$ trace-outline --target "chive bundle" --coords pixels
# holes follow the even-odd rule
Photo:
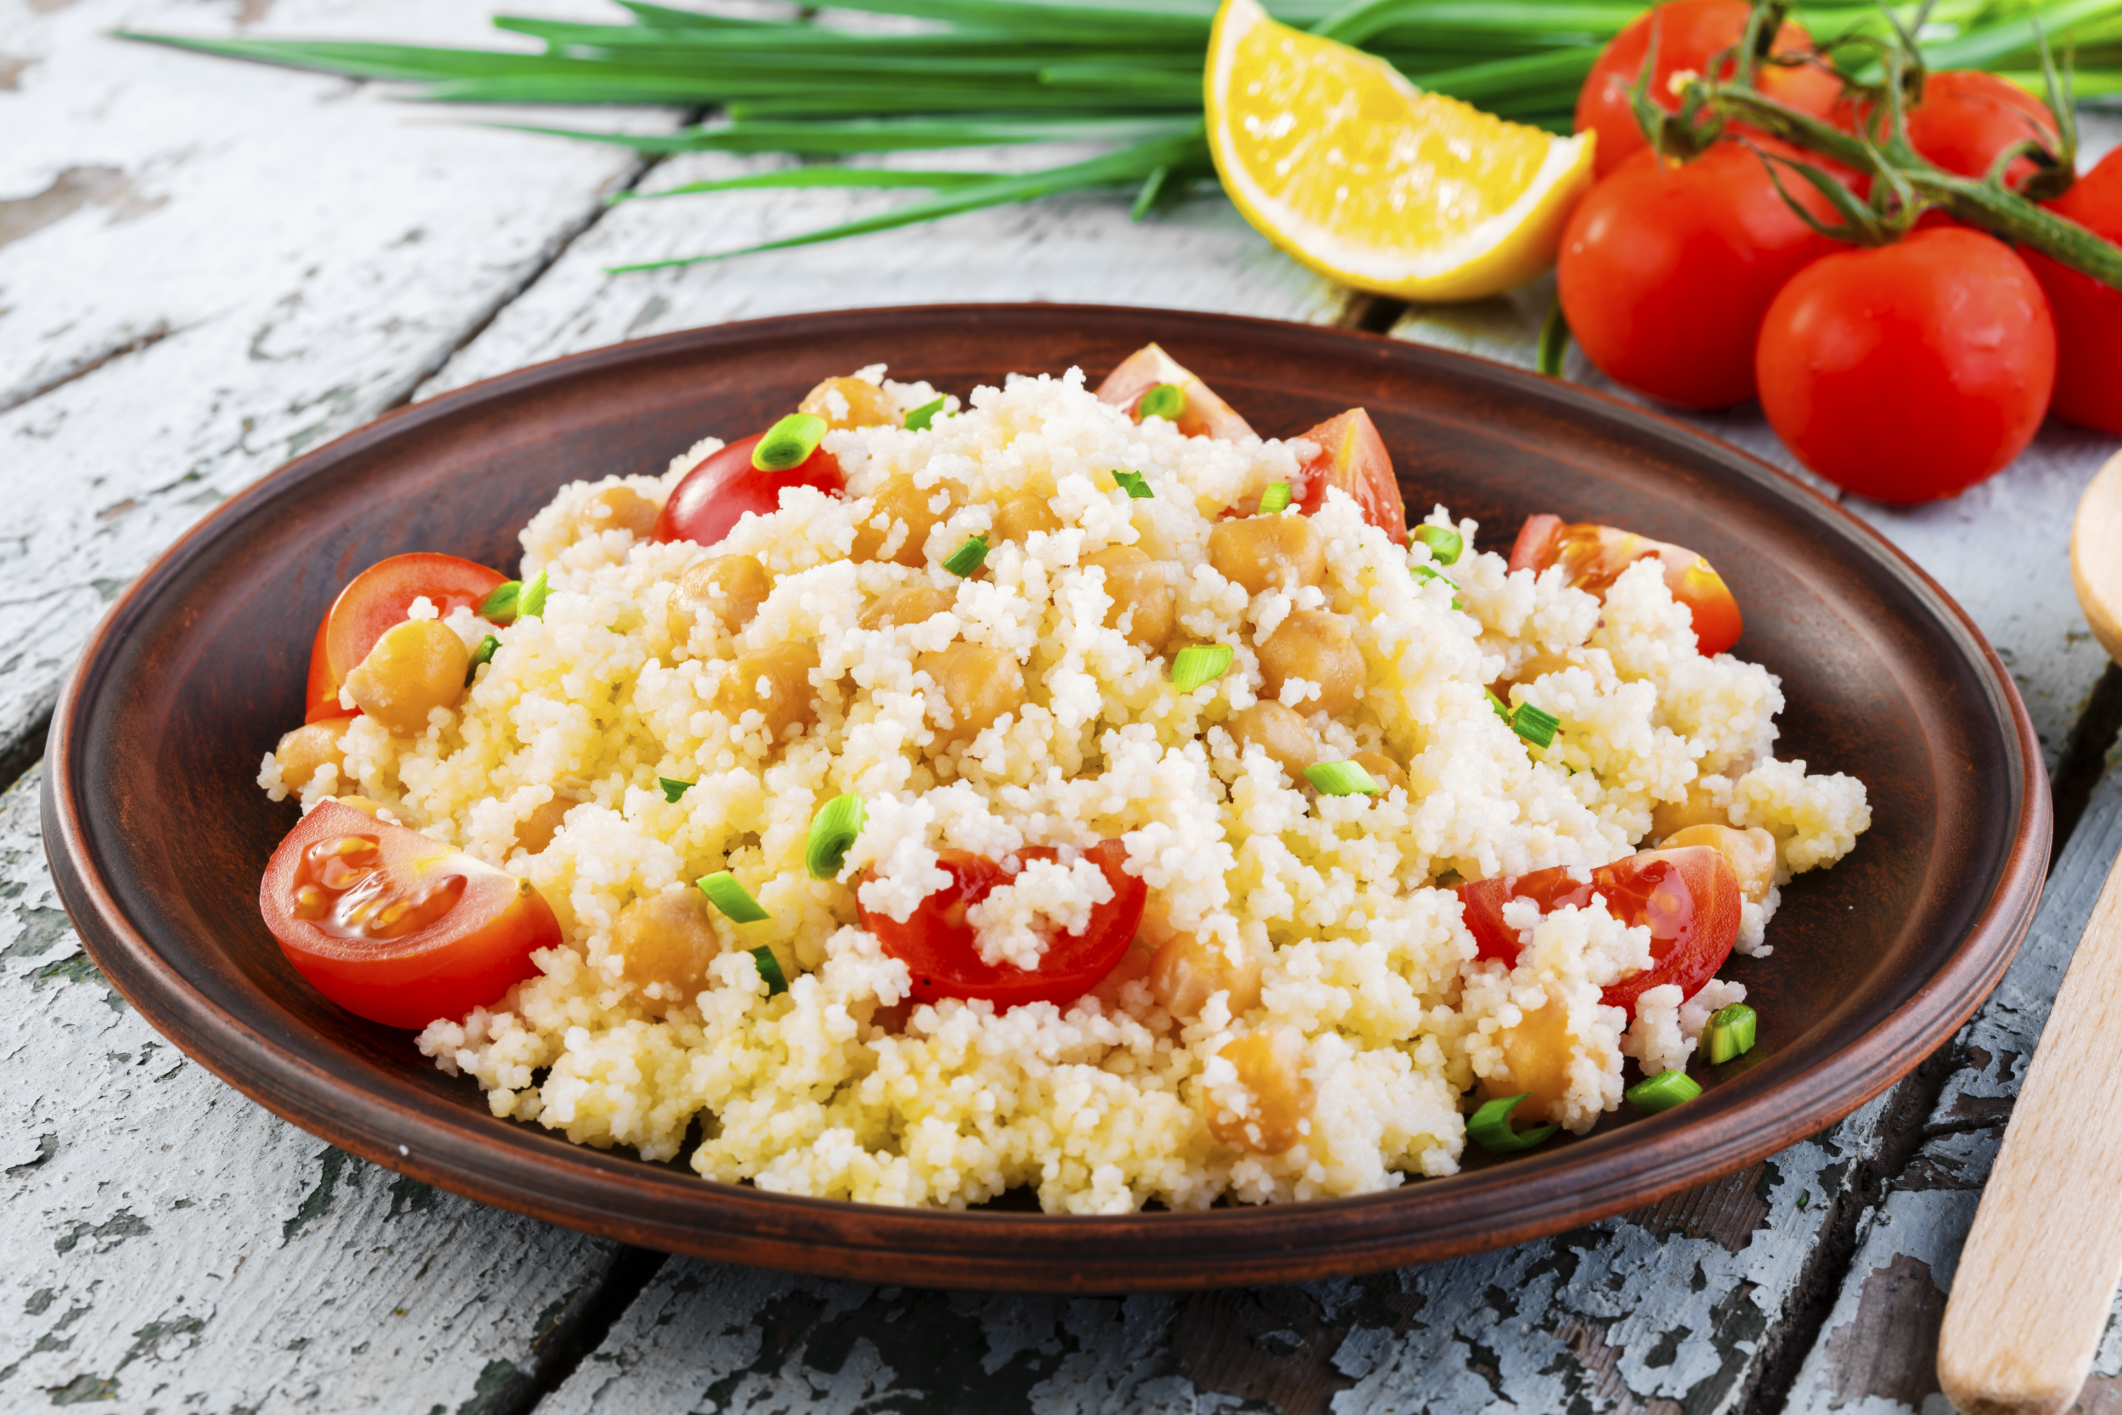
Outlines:
[[[1520,1131],[1513,1130],[1509,1120],[1510,1111],[1529,1096],[1529,1092],[1510,1097],[1493,1099],[1483,1104],[1466,1123],[1467,1134],[1488,1153],[1499,1155],[1514,1153],[1535,1147],[1554,1133],[1559,1127],[1551,1123]]]

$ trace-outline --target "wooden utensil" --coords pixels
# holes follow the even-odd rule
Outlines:
[[[2122,1009],[2122,860],[2116,861],[2086,926],[2021,1089],[1955,1275],[1940,1338],[1937,1370],[1942,1391],[1963,1415],[2029,1415],[2066,1409],[2083,1388],[2122,1275],[2122,1146],[2112,1128],[2122,1109],[2122,1041],[2114,1030]],[[2112,657],[2122,662],[2122,453],[2104,465],[2082,496],[2074,521],[2071,556],[2076,593],[2093,632]]]

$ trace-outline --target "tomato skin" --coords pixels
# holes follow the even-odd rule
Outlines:
[[[725,537],[747,511],[762,516],[778,510],[783,489],[808,485],[837,498],[845,494],[845,482],[836,459],[820,445],[805,462],[785,471],[763,471],[752,466],[752,451],[766,434],[760,433],[726,446],[703,459],[679,483],[666,502],[653,529],[652,538],[659,542],[687,540],[710,546]]]
[[[1983,70],[1940,70],[1926,76],[1922,101],[1905,112],[1909,143],[1921,156],[1948,172],[1975,179],[1985,178],[2001,153],[2019,143],[2034,139],[2053,155],[2059,145],[2055,119],[2047,105],[2010,80]],[[1874,107],[1845,98],[1838,102],[1829,121],[1854,134],[1864,125],[1874,126]],[[2032,159],[2021,157],[2007,167],[2005,185],[2015,188],[2037,169]]]
[[[2057,346],[2056,380],[2050,408],[2058,417],[2106,433],[2122,435],[2122,292],[2025,247],[2019,254],[2046,292],[2055,327]],[[2054,212],[2113,242],[2122,242],[2122,147],[2110,152],[2062,196],[2046,204]]]
[[[1610,914],[1628,925],[1650,925],[1653,966],[1608,985],[1600,997],[1603,1005],[1623,1008],[1633,1017],[1637,1000],[1645,990],[1668,983],[1679,984],[1684,998],[1694,996],[1726,961],[1737,938],[1742,897],[1736,877],[1722,854],[1706,846],[1693,846],[1680,849],[1645,851],[1592,871],[1590,883],[1578,882],[1565,867],[1465,883],[1458,887],[1466,924],[1482,956],[1515,967],[1521,948],[1517,935],[1503,922],[1502,905],[1513,899],[1533,899],[1544,913],[1565,905],[1588,906],[1595,893],[1605,896]]]
[[[1679,99],[1668,86],[1674,73],[1685,70],[1705,75],[1715,54],[1734,47],[1742,40],[1751,9],[1743,0],[1675,0],[1645,12],[1617,34],[1600,53],[1580,92],[1574,123],[1575,131],[1596,130],[1595,172],[1602,180],[1648,146],[1628,100],[1647,58],[1655,24],[1658,54],[1649,89],[1650,98],[1669,113],[1678,111]],[[1833,108],[1840,88],[1836,80],[1815,67],[1785,68],[1763,65],[1757,75],[1764,94],[1800,111],[1824,118]],[[1770,52],[1795,55],[1811,48],[1811,37],[1801,26],[1787,20],[1778,30]],[[1721,77],[1731,77],[1737,66],[1727,61]]]
[[[531,952],[560,945],[561,931],[553,911],[533,885],[408,828],[388,823],[329,799],[310,812],[281,843],[268,864],[259,890],[261,916],[291,964],[320,992],[347,1011],[387,1026],[416,1030],[437,1019],[458,1017],[498,998],[512,985],[537,973]],[[314,847],[346,837],[362,837],[376,844],[374,873],[387,882],[395,898],[461,875],[464,887],[441,916],[399,938],[351,937],[304,916],[298,892],[309,882],[304,855]]]
[[[987,998],[1000,1010],[1043,1000],[1063,1007],[1098,984],[1124,956],[1133,941],[1147,897],[1147,884],[1124,870],[1126,854],[1122,841],[1108,838],[1082,853],[1101,867],[1115,898],[1094,908],[1082,936],[1056,933],[1036,970],[987,964],[978,954],[973,927],[965,921],[964,911],[1012,876],[1001,864],[987,857],[961,851],[943,852],[938,864],[952,876],[953,884],[926,897],[904,923],[862,906],[863,926],[877,937],[886,953],[907,963],[913,976],[912,998],[919,1003],[948,998]],[[1057,858],[1052,850],[1034,848],[1019,852],[1022,860]]]
[[[1390,456],[1367,411],[1356,407],[1319,424],[1299,435],[1319,445],[1321,450],[1299,470],[1306,480],[1306,492],[1296,509],[1308,516],[1320,510],[1329,487],[1337,487],[1353,497],[1367,522],[1386,531],[1398,545],[1407,535],[1406,511]]]
[[[1565,524],[1558,516],[1543,513],[1528,517],[1512,549],[1508,570],[1530,569],[1536,573],[1561,563],[1571,586],[1602,598],[1621,573],[1637,560],[1656,559],[1674,600],[1689,609],[1699,652],[1708,657],[1729,649],[1739,639],[1744,624],[1737,602],[1720,575],[1697,552],[1596,523]]]
[[[1129,356],[1100,383],[1094,394],[1102,402],[1125,410],[1139,421],[1136,410],[1143,396],[1159,384],[1168,383],[1181,387],[1187,397],[1187,407],[1175,426],[1185,436],[1235,440],[1257,436],[1252,427],[1197,376],[1169,356],[1153,342]]]
[[[1593,363],[1615,380],[1672,404],[1707,409],[1731,406],[1755,395],[1754,354],[1762,320],[1778,291],[1796,272],[1842,247],[1807,226],[1789,207],[1758,156],[1734,142],[1720,142],[1694,161],[1675,167],[1647,149],[1633,157],[1578,205],[1565,230],[1557,265],[1558,294],[1573,335]],[[1800,180],[1785,184],[1821,220],[1832,217],[1825,198]],[[1762,137],[1755,145],[1788,156],[1804,156],[1795,149]]]
[[[425,595],[444,618],[459,607],[476,607],[507,578],[497,570],[454,556],[421,552],[390,557],[368,568],[347,584],[321,622],[313,647],[307,687],[306,723],[359,714],[339,705],[339,688],[387,630],[404,621],[412,601]]]
[[[2057,371],[2057,338],[2047,299],[2023,260],[1987,234],[1964,229],[1933,229],[1880,248],[1849,250],[1826,258],[1796,275],[1774,301],[1764,322],[1756,359],[1763,411],[1784,444],[1812,470],[1859,495],[1894,503],[1913,503],[1954,495],[2009,464],[2033,437],[2048,406]]]

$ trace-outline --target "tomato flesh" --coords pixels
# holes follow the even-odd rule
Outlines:
[[[1357,407],[1313,427],[1299,436],[1317,444],[1322,450],[1300,469],[1306,481],[1306,491],[1297,508],[1305,515],[1315,514],[1322,506],[1329,487],[1338,488],[1353,497],[1367,522],[1386,531],[1397,544],[1405,539],[1407,531],[1405,507],[1389,454],[1366,410]]]
[[[1657,559],[1673,599],[1690,610],[1699,653],[1708,656],[1728,650],[1738,639],[1744,626],[1737,603],[1724,581],[1703,557],[1685,548],[1594,523],[1567,524],[1558,517],[1543,513],[1528,517],[1513,548],[1508,569],[1540,571],[1561,564],[1571,586],[1603,599],[1621,573],[1638,560]]]
[[[1103,403],[1124,409],[1139,422],[1139,405],[1144,395],[1160,384],[1174,384],[1186,394],[1187,406],[1175,425],[1185,436],[1237,440],[1258,434],[1203,381],[1177,362],[1153,342],[1128,357],[1101,382],[1094,395]]]
[[[765,515],[779,509],[782,491],[797,486],[809,486],[836,498],[844,495],[845,481],[836,459],[820,445],[803,464],[781,471],[760,470],[752,465],[752,451],[766,434],[759,433],[724,447],[702,459],[679,483],[666,502],[651,533],[656,542],[689,541],[708,546],[722,540],[746,513]]]
[[[2056,379],[2050,409],[2060,418],[2103,432],[2122,436],[2122,292],[2023,246],[2019,254],[2046,292],[2056,331],[2057,347]],[[2122,147],[2111,151],[2062,196],[2047,204],[2051,210],[2112,242],[2122,242]]]
[[[260,888],[260,914],[291,964],[320,993],[346,1010],[386,1026],[415,1029],[497,1000],[511,985],[537,973],[530,953],[561,943],[561,929],[551,908],[532,884],[403,826],[388,823],[329,799],[308,814],[280,844],[268,865]]]
[[[1703,845],[1670,850],[1646,851],[1592,871],[1590,883],[1578,881],[1565,867],[1466,883],[1458,887],[1466,924],[1476,940],[1480,956],[1515,967],[1521,950],[1518,934],[1503,921],[1502,907],[1514,898],[1534,901],[1544,913],[1566,905],[1588,907],[1595,893],[1604,896],[1609,913],[1628,926],[1649,925],[1653,966],[1608,985],[1602,992],[1601,1003],[1634,1013],[1637,999],[1650,988],[1675,983],[1691,998],[1724,964],[1737,938],[1742,897],[1736,876],[1721,853]]]
[[[1001,1009],[1042,1001],[1064,1006],[1097,985],[1119,962],[1133,941],[1147,896],[1147,885],[1123,869],[1126,853],[1122,841],[1107,839],[1082,853],[1100,867],[1113,892],[1113,899],[1094,907],[1083,933],[1055,932],[1035,970],[986,963],[979,955],[974,927],[967,920],[967,911],[1014,875],[998,861],[968,851],[943,852],[938,862],[952,882],[923,899],[903,924],[882,912],[860,907],[864,927],[876,936],[886,953],[907,963],[913,978],[912,998],[919,1003],[948,998],[987,999]],[[1055,851],[1036,847],[1020,852],[1020,859],[1056,859]]]
[[[507,577],[494,569],[454,556],[420,552],[391,557],[368,568],[346,585],[320,624],[313,646],[308,680],[305,722],[357,715],[357,711],[340,706],[339,689],[386,631],[405,621],[413,601],[425,596],[443,617],[461,607],[477,608]]]

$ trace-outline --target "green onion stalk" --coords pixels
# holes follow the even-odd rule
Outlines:
[[[183,37],[122,30],[125,36],[212,54],[416,85],[418,97],[449,103],[640,105],[707,111],[709,118],[668,134],[642,135],[550,125],[498,125],[660,154],[704,151],[797,156],[795,167],[624,195],[613,200],[791,187],[918,189],[926,193],[877,215],[735,250],[616,268],[646,269],[825,241],[1080,189],[1131,191],[1137,220],[1203,189],[1216,178],[1204,135],[1202,75],[1216,0],[838,0],[830,9],[775,21],[625,0],[631,23],[584,23],[501,15],[494,26],[544,45],[539,53],[342,41]],[[1422,89],[1463,99],[1500,116],[1565,134],[1597,49],[1643,10],[1632,0],[1270,0],[1275,18],[1383,57]],[[1989,67],[2026,83],[2042,69],[2040,36],[2070,37],[2078,55],[2077,91],[2088,97],[2122,95],[2122,0],[1938,0],[1926,10],[1854,0],[1818,0],[1790,11],[1815,36],[1832,35],[1847,52],[1904,38],[1930,67]],[[1087,158],[1026,172],[904,169],[849,163],[879,154],[1060,141],[1105,149]],[[870,12],[911,22],[884,33],[844,25],[844,11]],[[1952,209],[1995,207],[1989,197],[1935,188],[1935,201]],[[1716,99],[1732,112],[1762,99],[1733,84]]]

